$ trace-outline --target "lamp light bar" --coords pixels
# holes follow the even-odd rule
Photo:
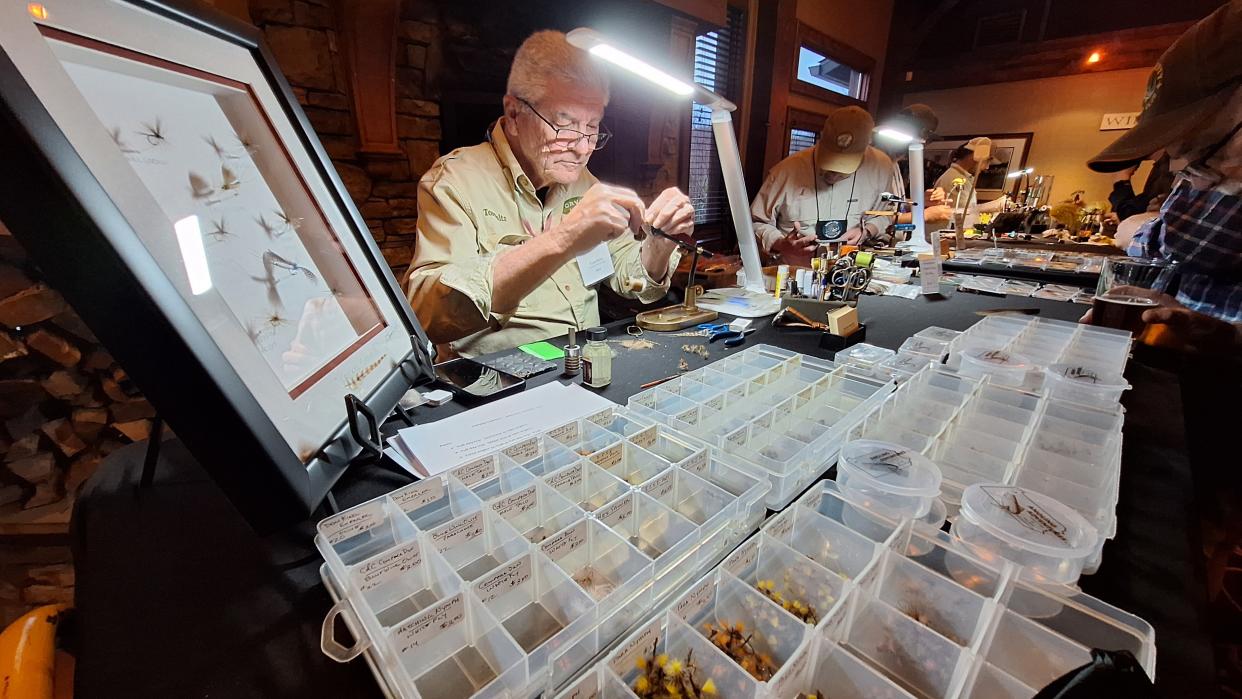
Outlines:
[[[875,129],[876,135],[889,140],[902,143],[909,143],[915,140],[915,136],[906,132],[897,129],[885,127]]]
[[[590,53],[644,78],[678,95],[688,96],[694,93],[694,88],[690,85],[669,75],[645,62],[606,43],[599,43],[589,49]]]

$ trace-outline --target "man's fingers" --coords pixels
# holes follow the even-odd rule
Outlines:
[[[799,221],[795,220],[793,223],[793,227],[792,231],[794,234],[801,235],[801,226]]]
[[[622,188],[612,188],[611,201],[619,208],[628,213],[628,227],[632,230],[636,231],[640,230],[645,217],[643,203],[634,191]]]

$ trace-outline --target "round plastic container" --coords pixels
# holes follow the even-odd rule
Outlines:
[[[1034,367],[1026,357],[1003,350],[984,348],[972,348],[961,353],[961,362],[959,373],[964,376],[975,378],[988,377],[993,384],[1020,387],[1025,383],[1027,374]]]
[[[931,461],[921,454],[898,444],[874,440],[856,440],[841,447],[838,463],[837,484],[846,500],[891,519],[922,518],[928,515],[940,491],[941,475],[939,468]]]
[[[998,484],[975,484],[966,488],[962,496],[960,513],[951,530],[955,538],[971,546],[975,552],[987,559],[1000,556],[1024,567],[1021,577],[1031,582],[1071,585],[1077,581],[1085,564],[1094,552],[1098,536],[1096,529],[1077,512],[1051,497],[1017,486]]]
[[[1108,408],[1117,404],[1120,400],[1122,393],[1131,387],[1121,375],[1104,368],[1084,363],[1052,364],[1045,369],[1045,386],[1052,397],[1089,405]]]

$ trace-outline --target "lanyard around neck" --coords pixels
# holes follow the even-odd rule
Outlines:
[[[815,196],[816,210],[816,222],[822,221],[818,195],[818,179],[820,175],[812,157],[811,163]],[[850,175],[851,181],[850,190],[847,202],[847,206],[844,218],[848,224],[850,211],[854,200],[854,193],[857,180],[857,171]],[[829,184],[831,197],[836,183]]]

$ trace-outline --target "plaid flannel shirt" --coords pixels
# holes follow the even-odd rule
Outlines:
[[[1242,322],[1242,197],[1217,190],[1196,190],[1188,180],[1181,179],[1163,205],[1159,217],[1137,231],[1127,251],[1130,256],[1161,257],[1178,262],[1180,271],[1177,300],[1188,308],[1231,322]]]

